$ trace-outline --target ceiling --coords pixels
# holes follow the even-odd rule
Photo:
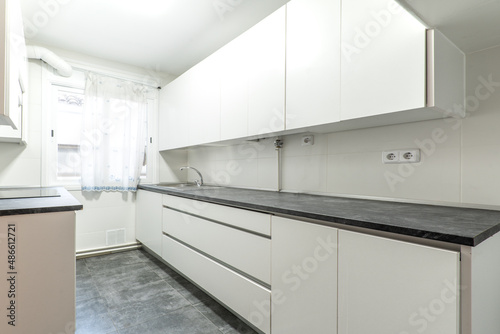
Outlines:
[[[491,47],[500,45],[500,0],[396,0],[406,7],[407,7],[425,22],[428,26],[437,28],[459,47],[464,53],[470,53],[486,49]]]
[[[281,6],[290,0],[21,0],[26,36],[30,44],[40,44],[139,67],[175,75],[181,74]],[[400,3],[409,8],[429,26],[438,28],[467,54],[500,44],[500,0],[396,0]]]
[[[179,75],[289,1],[287,0],[48,0],[20,0],[25,24],[25,34],[29,44],[40,44],[152,70]]]

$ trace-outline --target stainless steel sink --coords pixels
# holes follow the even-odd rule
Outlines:
[[[213,186],[203,185],[199,186],[194,183],[159,183],[158,186],[169,188],[180,189],[193,190],[198,189],[203,190],[221,188],[217,186]]]

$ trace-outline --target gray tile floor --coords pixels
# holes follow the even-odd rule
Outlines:
[[[76,267],[76,334],[175,334],[179,333],[200,334],[255,334],[256,332],[198,288],[158,260],[142,250],[125,252],[77,260]]]

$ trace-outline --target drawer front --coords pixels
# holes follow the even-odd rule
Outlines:
[[[270,272],[271,240],[267,238],[209,221],[173,210],[165,208],[163,210],[163,231],[173,237],[180,240],[189,245],[255,278],[270,285],[271,281]]]
[[[271,234],[271,215],[220,205],[199,201],[168,195],[163,195],[163,205],[170,208],[222,222],[225,224],[231,225],[265,235],[270,236]]]
[[[189,278],[194,282],[259,329],[265,333],[270,333],[270,317],[269,308],[271,295],[269,290],[264,288],[231,270],[194,251],[172,239],[163,235],[163,259]]]

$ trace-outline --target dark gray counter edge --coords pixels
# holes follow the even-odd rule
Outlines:
[[[6,199],[0,200],[0,216],[22,215],[29,214],[35,214],[56,212],[75,211],[83,209],[83,205],[77,200],[63,187],[48,187],[57,190],[60,196],[56,197],[29,198],[17,199]]]
[[[416,204],[354,199],[342,198],[342,200],[355,202],[368,201],[365,203],[380,203],[380,205],[388,205],[392,204],[400,206],[416,207],[420,206],[436,210],[445,209],[457,212],[457,217],[462,211],[471,214],[477,213],[479,219],[483,218],[481,214],[486,214],[495,215],[494,223],[480,228],[471,235],[465,235],[468,233],[451,233],[436,231],[419,227],[397,226],[393,224],[386,224],[368,220],[351,219],[337,216],[304,211],[285,207],[283,208],[253,203],[239,200],[236,198],[231,200],[224,198],[208,196],[190,191],[177,190],[170,188],[152,185],[140,185],[139,188],[144,190],[212,203],[231,206],[256,211],[274,214],[280,214],[300,218],[304,218],[344,225],[364,228],[392,233],[468,246],[476,246],[495,234],[500,231],[500,211],[433,206]],[[303,194],[302,196],[311,197],[323,198],[326,196],[308,195]],[[281,196],[276,191],[275,196]],[[267,193],[272,193],[267,191],[261,191]],[[232,188],[241,191],[242,189]]]

